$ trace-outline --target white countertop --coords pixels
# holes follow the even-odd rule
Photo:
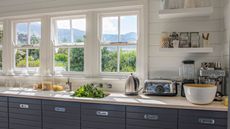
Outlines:
[[[87,98],[72,97],[70,92],[64,92],[44,91],[39,91],[31,89],[21,88],[0,88],[0,96],[22,97],[27,98],[45,99],[54,100],[72,101],[77,102],[95,103],[108,104],[112,104],[127,105],[136,106],[157,107],[169,108],[184,109],[191,109],[204,110],[223,111],[227,111],[228,109],[227,107],[223,105],[223,102],[213,102],[212,104],[206,105],[195,105],[190,103],[185,99],[187,98],[179,97],[157,97],[141,95],[137,96],[127,96],[121,93],[110,93],[110,95],[106,97],[101,99]]]

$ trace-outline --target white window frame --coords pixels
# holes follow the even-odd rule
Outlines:
[[[85,74],[86,69],[85,62],[86,64],[85,53],[86,55],[85,49],[85,45],[87,42],[87,40],[85,39],[84,43],[75,43],[74,45],[73,39],[72,22],[72,20],[77,19],[85,19],[87,23],[87,18],[86,14],[78,14],[74,15],[68,16],[53,17],[51,18],[52,26],[52,46],[52,63],[52,70],[57,76],[58,74],[65,75],[81,75]],[[70,69],[70,49],[73,48],[83,48],[84,50],[84,67],[82,72],[76,71],[69,71]],[[56,21],[59,20],[70,20],[70,24],[71,38],[71,43],[66,43],[63,45],[58,44],[58,38],[57,28]],[[55,68],[55,59],[54,57],[55,53],[55,49],[57,48],[67,48],[68,50],[68,71],[56,71]],[[86,37],[87,39],[87,24],[86,25]]]
[[[137,74],[138,73],[138,69],[139,65],[138,66],[140,50],[139,48],[140,44],[140,11],[138,10],[124,10],[118,11],[120,10],[114,12],[103,13],[103,12],[98,14],[98,30],[99,52],[99,63],[100,61],[99,68],[100,76],[107,76],[111,77],[118,76],[126,76],[130,74],[131,73]],[[120,37],[120,17],[123,16],[133,16],[131,15],[136,15],[137,17],[137,41],[135,42],[127,42],[127,46],[136,46],[136,71],[134,72],[120,72],[120,47],[122,47],[122,45],[114,45],[110,43],[111,44],[103,43],[102,40],[102,29],[103,31],[102,24],[102,18],[105,17],[118,17],[118,41]],[[103,73],[101,65],[102,67],[101,57],[102,59],[101,49],[102,47],[106,47],[107,46],[111,46],[117,47],[118,56],[117,57],[117,63],[118,61],[117,68],[117,72],[104,72]]]
[[[41,40],[40,40],[39,44],[35,45],[31,45],[30,42],[30,24],[34,22],[41,22],[41,30],[42,28],[42,20],[39,18],[28,19],[30,18],[26,19],[14,20],[12,22],[12,30],[13,35],[12,40],[13,38],[12,43],[13,60],[13,68],[16,74],[19,73],[19,74],[21,73],[26,74],[30,73],[34,74],[39,72],[40,71],[41,63],[41,50],[40,48],[42,40]],[[26,45],[18,45],[17,42],[17,36],[16,25],[20,23],[27,23],[27,28],[28,40],[28,44]],[[29,67],[28,60],[28,50],[31,49],[38,49],[39,51],[39,59],[40,63],[39,67]],[[26,50],[26,67],[20,68],[16,67],[16,50]],[[42,39],[42,29],[41,31],[41,39]]]
[[[147,79],[148,73],[148,9],[148,2],[126,2],[125,6],[122,2],[114,2],[119,4],[114,7],[114,3],[100,8],[96,8],[93,6],[89,6],[88,9],[80,10],[74,10],[75,8],[71,11],[40,14],[16,16],[2,18],[4,25],[4,39],[3,50],[8,51],[3,53],[3,69],[4,73],[9,73],[14,70],[16,65],[15,58],[14,49],[15,51],[16,31],[15,22],[24,22],[33,20],[37,20],[41,21],[42,26],[41,33],[41,40],[39,48],[40,52],[40,63],[39,74],[44,75],[48,75],[45,73],[55,73],[54,68],[54,50],[55,45],[54,20],[57,19],[67,19],[71,17],[73,18],[77,16],[84,16],[86,19],[86,38],[84,46],[84,72],[66,72],[60,73],[64,76],[74,77],[78,78],[97,78],[101,79],[105,78],[120,79],[126,78],[128,73],[100,73],[101,65],[100,66],[101,59],[100,54],[101,50],[100,33],[100,16],[112,14],[110,15],[125,13],[123,12],[130,13],[134,12],[138,13],[138,25],[140,25],[138,28],[139,35],[138,42],[136,47],[137,55],[136,70],[136,74],[143,79]],[[18,69],[19,72],[24,69]]]

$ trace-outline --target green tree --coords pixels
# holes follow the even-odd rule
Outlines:
[[[135,72],[136,70],[136,51],[134,50],[122,50],[121,48],[120,55],[120,72]],[[105,72],[117,72],[117,53],[116,49],[115,51],[110,50],[106,47],[102,49],[102,71]]]
[[[74,48],[70,50],[70,71],[75,71],[80,72],[84,71],[84,49],[82,48]]]
[[[66,69],[67,71],[68,67],[68,49],[66,48],[58,48],[57,54],[56,52],[54,59],[55,57],[55,66],[58,67],[62,67]]]
[[[117,51],[109,50],[108,48],[104,47],[104,49],[103,47],[101,51],[102,55],[102,60],[101,58],[102,66],[102,71],[105,72],[117,72]]]
[[[120,53],[120,71],[123,72],[135,72],[136,70],[136,52],[135,50],[127,51],[121,50]]]
[[[40,40],[34,33],[32,36],[31,34],[30,41],[30,42],[32,45],[37,44],[41,41]]]

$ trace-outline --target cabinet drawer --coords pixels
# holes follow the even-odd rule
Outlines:
[[[80,105],[81,104],[72,102],[54,101],[44,100],[43,102],[42,100],[43,114],[43,128],[46,129],[71,129],[75,128],[76,129],[80,129]]]
[[[97,104],[82,104],[81,107],[81,116],[82,124],[81,124],[83,129],[109,129],[125,129],[125,106],[115,105]]]
[[[223,127],[227,127],[227,112],[209,111],[191,110],[180,110],[179,113],[179,123],[183,123],[183,126],[186,126],[191,125],[193,127],[199,127],[201,128],[205,126],[209,127],[213,127],[212,126],[217,128],[218,126]]]
[[[125,112],[125,106],[117,105],[102,104],[81,104],[81,106],[83,110],[86,109],[93,110],[91,109],[98,110],[104,110],[117,111],[121,111]]]
[[[80,118],[80,104],[78,103],[67,102],[55,101],[43,101],[43,112],[44,116],[51,117],[56,117],[65,119],[66,118],[73,118],[79,120]]]
[[[178,116],[177,118],[178,111],[174,109],[153,108],[142,107],[127,106],[126,122],[127,128],[130,129],[132,128],[139,129],[177,129],[177,122]]]
[[[16,98],[12,97],[13,98],[9,98],[9,128],[12,129],[41,129],[42,125],[42,119],[41,114],[42,116],[41,105],[41,100],[35,99],[20,98]]]

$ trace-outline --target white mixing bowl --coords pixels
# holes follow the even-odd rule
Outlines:
[[[212,103],[215,97],[217,90],[217,86],[210,84],[186,84],[185,83],[184,88],[185,95],[188,101],[194,104],[208,104]]]

